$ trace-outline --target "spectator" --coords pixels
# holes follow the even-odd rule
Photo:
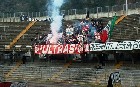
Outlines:
[[[0,34],[0,38],[2,41],[3,36],[4,35]]]
[[[65,29],[62,28],[65,28],[63,27],[60,29],[64,29],[60,31],[58,32],[63,32],[63,37],[59,38],[62,40],[58,40],[62,43],[72,44],[83,43],[83,42],[85,43],[89,43],[94,42],[101,43],[101,42],[105,43],[107,38],[106,35],[107,37],[107,33],[103,31],[103,25],[102,20],[98,19],[95,19],[95,18],[91,20],[90,21],[89,14],[90,13],[87,13],[87,17],[83,20],[81,22],[77,21],[79,22],[76,21],[76,23],[74,25],[68,24]],[[43,41],[47,44],[49,44],[49,40],[52,36],[52,32],[50,30],[49,34],[44,36],[45,35],[41,35],[41,36],[37,34],[38,38],[36,36],[37,41],[39,40]],[[84,41],[79,41],[78,38],[79,40],[78,36],[80,35],[84,35],[83,36],[82,40]],[[52,21],[50,17],[48,20],[50,19],[50,21]],[[43,38],[46,37],[46,39]],[[38,43],[41,44],[43,43]]]
[[[22,16],[22,21],[26,20],[25,19],[25,16],[23,14]]]
[[[86,19],[87,19],[91,18],[89,16],[89,11],[87,11]]]
[[[23,21],[22,16],[21,14],[20,19],[21,23]]]
[[[26,57],[27,56],[23,55],[22,60],[23,64],[27,63],[26,62]]]
[[[29,16],[28,21],[32,21],[32,18],[30,17]]]
[[[65,14],[62,14],[64,20],[65,17]]]
[[[112,80],[111,76],[113,75],[111,74],[110,74],[107,87],[113,87]]]
[[[28,21],[28,16],[24,16],[24,21]]]
[[[13,64],[13,55],[14,54],[10,53],[10,63]]]

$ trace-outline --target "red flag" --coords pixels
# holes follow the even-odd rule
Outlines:
[[[104,44],[107,40],[108,38],[108,32],[106,30],[102,30],[101,36],[101,40]]]

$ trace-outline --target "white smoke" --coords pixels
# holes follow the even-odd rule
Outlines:
[[[51,16],[52,20],[51,27],[50,26],[53,36],[50,41],[50,43],[56,44],[59,38],[58,35],[58,33],[62,25],[62,22],[63,16],[60,15],[60,9],[64,1],[62,0],[51,0],[50,4],[51,2],[51,4],[48,9],[50,11],[49,14]]]

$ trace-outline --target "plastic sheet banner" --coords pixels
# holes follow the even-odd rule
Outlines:
[[[140,49],[140,41],[136,40],[138,41],[130,41],[116,42],[108,42],[104,44],[100,43],[91,43],[89,49],[89,51],[100,51],[107,50],[105,51],[112,50],[129,50]]]
[[[104,44],[100,43],[96,43],[84,44],[72,44],[56,45],[35,45],[35,54],[80,54],[84,52],[94,51],[98,51],[113,50],[127,50],[140,49],[140,41],[138,40],[136,41],[131,41],[115,42],[108,42]]]
[[[35,54],[79,54],[83,52],[83,47],[79,44],[67,44],[63,45],[36,45],[35,48]]]
[[[12,82],[1,82],[0,85],[0,87],[11,87]]]

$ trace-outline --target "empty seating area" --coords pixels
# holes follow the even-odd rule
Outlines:
[[[10,44],[10,41],[11,43],[13,39],[16,38],[17,35],[24,29],[25,29],[25,27],[30,23],[28,22],[2,22],[0,23],[1,27],[0,28],[1,32],[0,34],[1,38],[0,38],[1,40],[0,45],[0,49],[1,51],[5,51],[5,46]],[[31,39],[37,37],[37,34],[41,35],[40,34],[48,33],[49,31],[49,23],[45,22],[36,22],[38,23],[34,23],[36,24],[32,26],[30,30],[25,33],[18,41],[15,45],[22,45],[21,49],[19,49],[25,51],[27,50],[26,46],[28,45],[31,46],[32,44]],[[13,50],[17,49],[13,47],[11,50],[15,49]]]
[[[56,73],[58,73],[63,67],[64,65],[65,64],[60,62],[56,63],[41,62],[33,63],[30,62],[26,64],[27,65],[23,64],[17,69],[17,70],[13,72],[7,80],[11,80],[22,79],[29,80],[29,81],[42,79],[47,80],[48,80]]]
[[[106,78],[105,80],[105,69],[97,69],[93,67],[94,68],[81,68],[83,67],[71,68],[72,67],[68,68],[65,72],[61,74],[59,78],[57,78],[57,80],[61,80],[64,81],[62,80],[66,81],[79,82],[95,83],[99,80],[101,81],[98,83],[106,84],[107,80]]]
[[[25,80],[29,82],[33,82],[38,81],[38,82],[43,81],[49,81],[49,80],[57,82],[79,82],[90,83],[97,84],[95,83],[107,85],[109,75],[114,72],[119,72],[120,74],[121,84],[124,86],[140,86],[139,82],[140,80],[140,70],[132,67],[134,67],[138,65],[128,66],[130,68],[131,66],[131,69],[126,69],[125,63],[120,69],[116,69],[112,68],[115,66],[111,63],[107,63],[102,69],[98,69],[94,67],[98,64],[94,63],[93,64],[91,63],[73,63],[67,68],[62,72],[61,71],[63,68],[64,70],[64,62],[55,61],[55,63],[53,62],[31,62],[26,64],[23,64],[10,75],[9,78],[6,79],[6,81],[12,81]],[[3,74],[6,74],[15,64],[11,65],[8,65],[1,68],[3,70]],[[50,79],[59,72],[61,72],[61,74],[57,77],[53,79]]]
[[[50,22],[42,21],[38,21],[22,36],[12,48],[13,49],[9,50],[6,50],[5,47],[11,43],[9,42],[12,42],[15,37],[16,39],[17,34],[18,36],[20,32],[26,28],[26,26],[31,22],[0,22],[0,31],[1,29],[0,36],[0,51],[12,51],[12,50],[19,51],[26,51],[29,49],[25,47],[27,46],[31,46],[33,43],[32,39],[33,41],[35,38],[39,38],[39,36],[45,34],[46,36],[49,32],[50,34]],[[73,22],[69,21],[64,21],[63,23],[65,26],[68,22],[70,24]],[[21,48],[20,49],[15,47],[17,45],[21,45]]]
[[[126,16],[119,24],[115,25],[115,28],[112,35],[111,41],[117,41],[132,40],[136,40],[140,39],[139,36],[140,38],[139,34],[140,36],[139,32],[140,34],[140,24],[139,19],[140,21],[140,15],[138,14],[133,14]]]

